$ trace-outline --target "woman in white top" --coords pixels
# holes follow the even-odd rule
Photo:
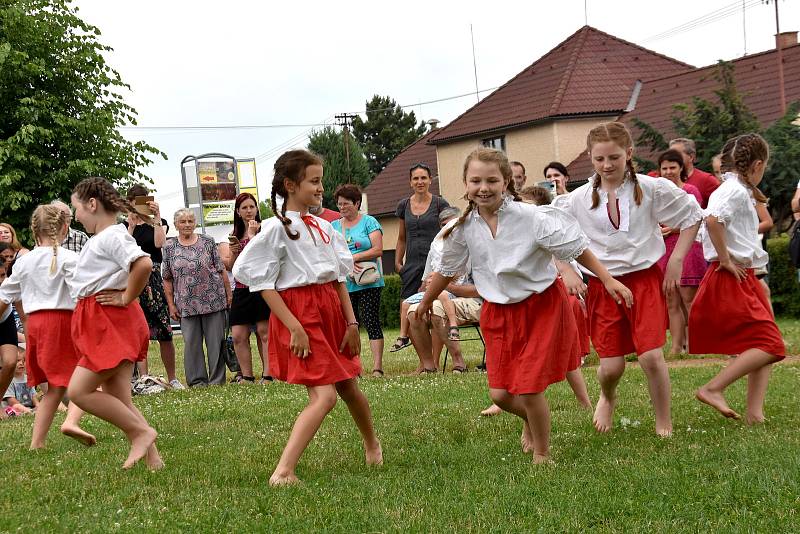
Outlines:
[[[625,369],[625,354],[636,353],[647,378],[655,415],[657,435],[670,436],[672,431],[670,411],[670,381],[662,350],[665,343],[666,305],[663,290],[675,291],[679,282],[684,258],[694,239],[703,214],[697,201],[669,181],[636,174],[632,164],[633,139],[622,123],[612,122],[599,125],[588,133],[587,146],[596,173],[587,184],[566,195],[558,196],[554,203],[574,216],[590,241],[589,247],[607,269],[634,293],[634,305],[630,308],[621,307],[608,297],[601,284],[591,275],[587,300],[591,340],[600,358],[598,375],[602,393],[595,409],[594,424],[598,432],[608,432],[612,427],[617,385]],[[657,263],[666,251],[659,223],[682,231],[663,277]]]
[[[78,360],[71,337],[71,323],[75,301],[70,294],[69,284],[73,278],[78,258],[77,254],[60,246],[68,231],[68,216],[55,205],[40,205],[35,209],[31,219],[31,229],[37,244],[33,251],[21,257],[16,261],[12,275],[0,287],[0,315],[15,302],[20,310],[27,314],[26,331],[26,363],[28,384],[31,388],[47,382],[48,389],[36,412],[30,449],[43,449],[55,413],[64,395]],[[62,433],[92,446],[96,441],[94,436],[80,429],[78,423],[83,412],[72,403],[67,419],[61,428]]]
[[[754,273],[767,265],[768,256],[762,247],[758,235],[759,219],[752,201],[765,202],[765,197],[756,187],[762,180],[769,156],[769,146],[759,134],[745,134],[729,140],[722,150],[723,184],[711,194],[706,212],[703,247],[706,260],[712,263],[701,284],[690,313],[689,348],[691,353],[710,353],[739,355],[733,362],[697,391],[697,399],[717,409],[724,417],[739,418],[739,414],[729,407],[723,395],[725,389],[733,382],[746,375],[748,379],[746,421],[751,424],[764,422],[764,402],[772,364],[785,357],[785,347],[779,330],[771,313],[769,303]]]
[[[104,178],[87,178],[77,185],[71,197],[76,217],[92,236],[82,250],[73,279],[71,295],[78,300],[72,322],[72,336],[80,359],[68,387],[69,398],[83,409],[115,425],[125,433],[132,447],[122,467],[128,469],[145,456],[149,469],[158,469],[164,466],[155,445],[157,434],[132,403],[130,381],[134,363],[147,357],[149,329],[137,298],[148,282],[153,263],[123,225],[117,223],[117,213],[131,211],[131,207]]]
[[[335,231],[329,222],[308,213],[308,209],[321,203],[323,190],[322,181],[323,168],[321,158],[305,150],[291,150],[279,157],[275,164],[272,188],[272,207],[276,216],[264,222],[260,232],[241,253],[233,267],[234,276],[265,300],[270,308],[268,353],[270,369],[276,379],[306,386],[310,402],[297,418],[286,446],[270,479],[271,486],[298,483],[295,470],[300,457],[339,397],[344,400],[361,434],[368,464],[382,464],[381,447],[373,428],[370,406],[356,383],[361,370],[358,326],[345,284],[346,278],[353,268],[353,258],[341,233]],[[285,199],[281,211],[277,208],[276,198],[278,194]]]
[[[484,302],[481,312],[481,327],[486,342],[488,379],[491,398],[495,404],[523,420],[523,451],[533,453],[534,463],[549,462],[550,414],[544,392],[550,384],[563,380],[578,349],[577,329],[565,287],[553,262],[553,257],[566,261],[575,259],[603,280],[606,289],[615,301],[631,304],[629,290],[612,278],[588,248],[588,241],[572,217],[555,208],[517,202],[508,159],[502,151],[479,147],[467,157],[464,167],[464,179],[469,206],[462,216],[443,233],[443,249],[416,313],[424,318],[429,313],[433,302],[458,273],[464,272],[471,260],[474,283]],[[568,263],[563,263],[562,275],[573,292],[583,289],[583,283]]]

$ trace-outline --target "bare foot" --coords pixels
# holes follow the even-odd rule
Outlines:
[[[153,445],[157,437],[157,433],[152,427],[147,427],[147,429],[133,437],[129,437],[131,444],[129,455],[123,465],[123,469],[129,469],[135,465],[135,463],[144,458],[147,453],[149,448]]]
[[[375,447],[367,448],[365,446],[365,457],[367,465],[373,465],[378,466],[383,465],[383,461],[382,448],[379,442]]]
[[[591,402],[592,401],[578,401],[579,403],[580,408],[587,411],[590,411],[594,409],[594,407]]]
[[[600,397],[596,406],[593,421],[595,427],[597,431],[602,433],[609,432],[613,426],[613,415],[615,407],[616,398],[609,400],[601,393]]]
[[[29,450],[38,450],[43,449],[45,448],[45,444],[43,443],[31,443]]]
[[[294,473],[282,474],[278,474],[276,471],[270,478],[269,482],[270,486],[285,486],[299,484],[300,480],[296,476]]]
[[[763,413],[751,413],[747,412],[745,416],[745,420],[746,424],[751,425],[762,424],[766,422],[766,419]]]
[[[545,464],[550,465],[554,464],[553,460],[546,454],[542,454],[534,453],[533,458],[533,463],[537,465]]]
[[[724,417],[736,419],[740,419],[740,415],[729,407],[724,397],[721,393],[711,392],[704,388],[700,388],[696,393],[696,399],[714,408],[721,413]]]
[[[671,425],[670,427],[660,428],[656,428],[656,433],[659,437],[666,438],[671,438],[672,436],[672,430]]]
[[[480,413],[481,416],[486,416],[486,417],[498,415],[502,413],[502,409],[498,406],[496,404],[492,404],[491,406],[486,409],[482,410]]]
[[[523,453],[530,453],[534,452],[533,437],[529,426],[526,420],[524,423],[522,434],[520,440],[522,447]]]
[[[63,434],[76,440],[88,447],[96,444],[96,440],[95,436],[82,430],[80,427],[63,424],[60,428],[60,430]]]
[[[163,469],[165,465],[154,442],[148,449],[145,458],[146,464],[148,468],[152,471]]]

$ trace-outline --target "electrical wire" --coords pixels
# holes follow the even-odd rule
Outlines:
[[[644,44],[676,36],[723,19],[742,11],[760,4],[762,0],[750,0],[743,5],[741,2],[735,2],[684,23],[680,25],[655,35],[642,39],[640,42]]]

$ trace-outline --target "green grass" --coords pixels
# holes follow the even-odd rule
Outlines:
[[[5,497],[0,500],[0,532],[35,531],[324,531],[345,532],[432,531],[501,532],[561,531],[636,532],[691,531],[795,531],[800,517],[800,417],[795,393],[800,376],[800,364],[776,365],[767,401],[768,424],[752,428],[724,419],[692,399],[692,391],[716,373],[718,365],[672,369],[674,438],[666,440],[655,437],[644,376],[639,369],[629,369],[622,381],[615,431],[601,436],[592,430],[590,413],[579,410],[565,382],[548,389],[553,421],[552,450],[556,466],[535,467],[519,448],[520,422],[508,414],[483,420],[477,413],[488,404],[485,374],[405,376],[360,381],[371,403],[386,462],[382,468],[366,468],[356,430],[342,402],[335,408],[301,460],[297,473],[305,483],[299,487],[272,489],[266,485],[294,419],[305,403],[304,388],[285,384],[232,386],[172,392],[136,399],[137,405],[160,433],[159,446],[168,467],[153,474],[140,465],[129,473],[119,469],[128,451],[123,436],[108,424],[87,416],[84,427],[98,436],[98,446],[86,449],[52,431],[47,451],[28,452],[31,418],[0,422],[0,469]],[[387,355],[387,372],[411,372],[417,362],[412,350]],[[745,386],[739,382],[730,388],[729,400],[736,409],[744,406]],[[798,325],[780,321],[791,347],[797,343]],[[593,399],[599,394],[591,367],[584,370]],[[480,351],[467,349],[470,366],[480,361]]]

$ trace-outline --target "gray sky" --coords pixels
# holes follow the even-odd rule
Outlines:
[[[139,126],[194,126],[308,124],[330,122],[336,113],[360,111],[373,94],[389,95],[403,106],[475,91],[469,24],[474,25],[478,86],[485,90],[502,84],[584,25],[584,0],[463,2],[404,1],[290,2],[179,0],[76,0],[81,18],[101,29],[101,41],[115,49],[107,58],[132,88],[126,100],[139,111]],[[587,0],[589,25],[698,67],[744,55],[742,1],[722,0],[656,2],[652,0]],[[256,157],[260,188],[265,194],[272,177],[271,165],[283,149],[306,145],[308,127],[198,131],[125,129],[124,134],[132,140],[143,139],[167,153],[170,160],[157,162],[143,171],[155,180],[158,200],[167,219],[183,203],[179,161],[186,155],[220,151],[239,157]],[[745,0],[747,54],[774,48],[774,5]],[[446,124],[476,102],[475,95],[411,108],[422,119],[436,118]],[[800,2],[780,0],[781,30],[800,30]],[[735,11],[733,15],[658,39],[651,38],[697,18],[728,8]]]

